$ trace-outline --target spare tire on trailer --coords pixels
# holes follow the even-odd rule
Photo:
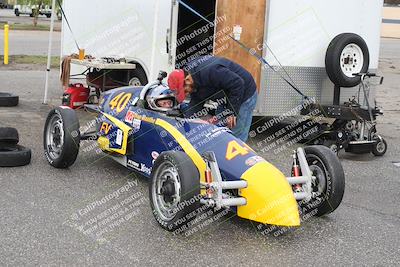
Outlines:
[[[19,135],[17,129],[9,127],[0,127],[0,145],[2,144],[6,144],[15,145],[19,143]]]
[[[10,107],[17,106],[19,102],[19,97],[15,95],[8,93],[6,93],[0,92],[0,107]]]
[[[361,80],[361,77],[352,75],[356,73],[364,73],[368,72],[370,59],[369,50],[367,45],[363,38],[356,34],[352,33],[344,33],[335,37],[330,44],[327,50],[325,61],[326,71],[330,79],[336,86],[343,87],[354,87],[360,84]]]

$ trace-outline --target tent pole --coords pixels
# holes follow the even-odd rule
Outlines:
[[[153,26],[152,45],[151,57],[150,72],[150,81],[154,81],[157,76],[155,68],[157,47],[157,37],[158,30],[157,32],[158,20],[159,10],[160,4],[160,0],[156,0],[155,5],[154,17]]]
[[[52,43],[53,39],[54,23],[54,22],[56,14],[55,8],[56,10],[56,0],[52,0],[52,5],[51,22],[49,36],[48,53],[47,64],[46,73],[45,84],[45,88],[43,104],[48,104],[48,95],[49,77],[51,65],[51,61]]]

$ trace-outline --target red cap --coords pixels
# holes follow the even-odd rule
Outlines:
[[[171,72],[168,78],[168,84],[171,90],[175,91],[178,102],[182,103],[185,99],[186,97],[184,89],[184,82],[185,78],[184,71],[182,70],[173,70],[175,71]]]

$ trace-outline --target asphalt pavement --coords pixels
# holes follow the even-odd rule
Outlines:
[[[378,103],[388,110],[379,121],[378,130],[389,142],[389,150],[384,157],[378,158],[371,155],[356,155],[341,153],[340,158],[346,174],[346,192],[341,206],[333,213],[325,217],[306,220],[302,226],[281,235],[260,232],[258,225],[227,214],[189,235],[169,233],[161,229],[154,220],[148,201],[148,185],[147,181],[93,150],[89,152],[81,150],[76,163],[68,170],[53,169],[44,159],[42,144],[42,135],[45,118],[50,107],[42,104],[44,81],[44,71],[0,71],[0,90],[20,94],[20,106],[13,108],[0,108],[0,126],[18,127],[22,144],[31,148],[33,153],[32,163],[25,167],[0,169],[0,265],[61,265],[65,266],[88,265],[141,265],[150,266],[161,265],[194,266],[204,265],[227,266],[349,266],[397,266],[400,249],[400,167],[395,164],[400,162],[400,98],[398,85],[400,81],[400,59],[395,54],[399,52],[400,40],[383,40],[382,52],[380,72],[386,76],[385,83],[378,92]],[[277,155],[260,153],[287,173],[291,162],[289,156],[287,152]],[[59,86],[58,73],[52,71],[50,91],[51,104],[58,105],[62,92]],[[254,146],[263,136],[249,142]],[[91,115],[79,114],[84,121]]]
[[[48,55],[49,31],[33,31],[13,30],[9,30],[9,55]],[[32,17],[21,15],[20,17],[16,17],[11,10],[0,9],[0,22],[4,22],[24,24],[33,24]],[[52,56],[61,56],[61,32],[53,32],[52,52],[51,52]],[[4,30],[0,28],[0,55],[4,55]],[[38,23],[42,25],[50,25],[50,19],[40,16]],[[60,23],[58,20],[55,25],[60,29]]]

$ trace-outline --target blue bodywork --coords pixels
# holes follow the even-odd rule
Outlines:
[[[253,165],[251,159],[257,159],[257,155],[249,148],[245,156],[239,155],[230,160],[226,160],[227,148],[227,144],[232,141],[235,141],[243,147],[248,147],[245,143],[233,136],[227,128],[221,128],[203,121],[197,120],[190,120],[174,117],[170,117],[163,113],[136,107],[128,104],[122,111],[116,112],[109,103],[117,96],[123,93],[131,94],[131,101],[138,97],[143,87],[125,87],[106,92],[100,105],[100,110],[106,114],[108,114],[129,126],[132,127],[132,133],[128,144],[127,163],[127,167],[149,178],[154,162],[158,155],[165,151],[177,150],[183,152],[182,148],[170,133],[152,121],[152,119],[161,119],[169,123],[181,133],[201,155],[205,152],[212,151],[215,153],[223,179],[228,181],[240,179],[241,175]],[[111,141],[115,140],[117,127],[112,127],[108,133],[99,131],[110,140],[113,148],[122,148]],[[150,119],[132,122],[127,122],[127,113],[144,116]],[[107,123],[112,124],[112,122],[106,119]]]

